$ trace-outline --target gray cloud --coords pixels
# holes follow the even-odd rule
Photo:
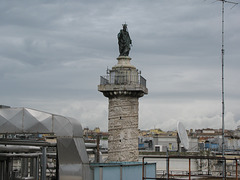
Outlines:
[[[0,103],[12,106],[21,106],[34,108],[77,118],[86,126],[91,128],[98,126],[103,129],[107,130],[107,100],[97,89],[100,75],[105,75],[107,67],[110,68],[117,63],[116,57],[118,56],[117,34],[125,21],[127,22],[130,34],[133,41],[133,47],[130,53],[132,59],[131,63],[139,69],[147,80],[149,95],[140,99],[140,128],[149,128],[158,127],[166,130],[173,128],[178,120],[182,121],[187,128],[215,127],[221,128],[221,71],[221,3],[213,3],[209,1],[186,0],[182,1],[160,1],[154,0],[150,2],[141,0],[119,1],[78,1],[74,0],[32,1],[25,0],[21,1],[0,1],[0,80],[1,84]],[[230,5],[226,4],[225,23],[225,63],[226,127],[234,129],[240,122],[238,106],[240,98],[239,93],[240,86],[238,82],[239,70],[240,25],[238,21],[239,13],[239,5],[232,9]]]

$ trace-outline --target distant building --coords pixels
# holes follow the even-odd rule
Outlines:
[[[138,149],[142,151],[147,151],[152,152],[156,151],[161,152],[166,152],[167,150],[172,151],[178,151],[177,138],[177,131],[169,131],[165,132],[160,129],[140,130],[139,128],[138,145]],[[214,129],[208,128],[206,129],[198,129],[194,131],[191,129],[188,131],[187,129],[188,134],[189,144],[189,151],[221,151],[222,140],[221,129]],[[89,130],[89,128],[84,128],[84,132],[85,142],[89,142],[96,143],[96,137],[99,136],[100,138],[100,143],[101,149],[107,152],[108,148],[108,136],[109,136],[108,132],[102,132],[98,127],[93,130]],[[231,130],[225,130],[225,151],[236,151],[240,150],[240,130],[236,129],[235,131]]]
[[[215,129],[207,128],[205,129],[199,129],[195,130],[195,135],[199,140],[199,144],[200,150],[220,151],[221,151],[222,147],[222,129]],[[240,131],[238,128],[235,130],[226,130],[225,128],[224,132],[225,136],[224,137],[225,147],[224,147],[226,151],[235,151],[240,149]]]
[[[139,136],[138,139],[138,149],[141,150],[147,150],[152,151],[154,150],[153,145],[153,137],[147,137]]]
[[[178,136],[154,136],[153,138],[153,142],[154,150],[157,151],[163,152],[167,151],[167,148],[170,151],[176,151],[178,150],[177,137]],[[188,151],[198,151],[198,138],[194,137],[188,137],[189,139],[189,147]]]
[[[90,130],[89,128],[84,128],[83,133],[85,142],[96,142],[97,136],[99,136],[100,140],[107,140],[109,135],[109,133],[108,132],[104,132],[100,131],[100,129],[101,128],[98,127],[94,128],[94,130]]]

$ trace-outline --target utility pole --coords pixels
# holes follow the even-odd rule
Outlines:
[[[222,0],[222,47],[221,52],[222,68],[222,157],[226,156],[225,155],[225,149],[224,147],[225,143],[224,139],[225,135],[225,118],[224,120],[225,115],[225,111],[224,94],[224,6],[225,0]],[[223,159],[223,163],[222,170],[223,180],[224,180],[226,176],[225,173],[225,167],[226,165],[224,160]]]
[[[221,53],[222,69],[222,157],[226,156],[225,155],[225,143],[224,139],[225,135],[225,128],[224,121],[225,111],[224,94],[224,7],[225,3],[235,4],[234,5],[233,7],[238,4],[238,3],[230,1],[222,0],[216,0],[222,2],[222,44]],[[226,176],[225,171],[226,167],[225,160],[223,160],[223,164],[222,169],[223,180],[224,180]]]

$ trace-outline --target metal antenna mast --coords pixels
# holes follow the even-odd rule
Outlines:
[[[226,156],[225,155],[225,149],[224,147],[225,143],[224,139],[225,135],[225,128],[224,121],[225,111],[224,94],[224,4],[227,3],[234,4],[234,6],[233,7],[238,4],[238,3],[230,1],[222,0],[216,0],[218,1],[222,1],[222,45],[221,52],[222,68],[222,157]],[[223,179],[225,179],[225,161],[223,161],[223,165],[222,169],[223,167],[222,173],[223,171],[222,175],[223,173]]]

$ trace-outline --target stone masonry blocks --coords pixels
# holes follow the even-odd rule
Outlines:
[[[109,121],[108,125],[109,137],[108,161],[138,161],[138,107],[139,105],[137,97],[125,96],[118,96],[120,97],[109,98]]]

